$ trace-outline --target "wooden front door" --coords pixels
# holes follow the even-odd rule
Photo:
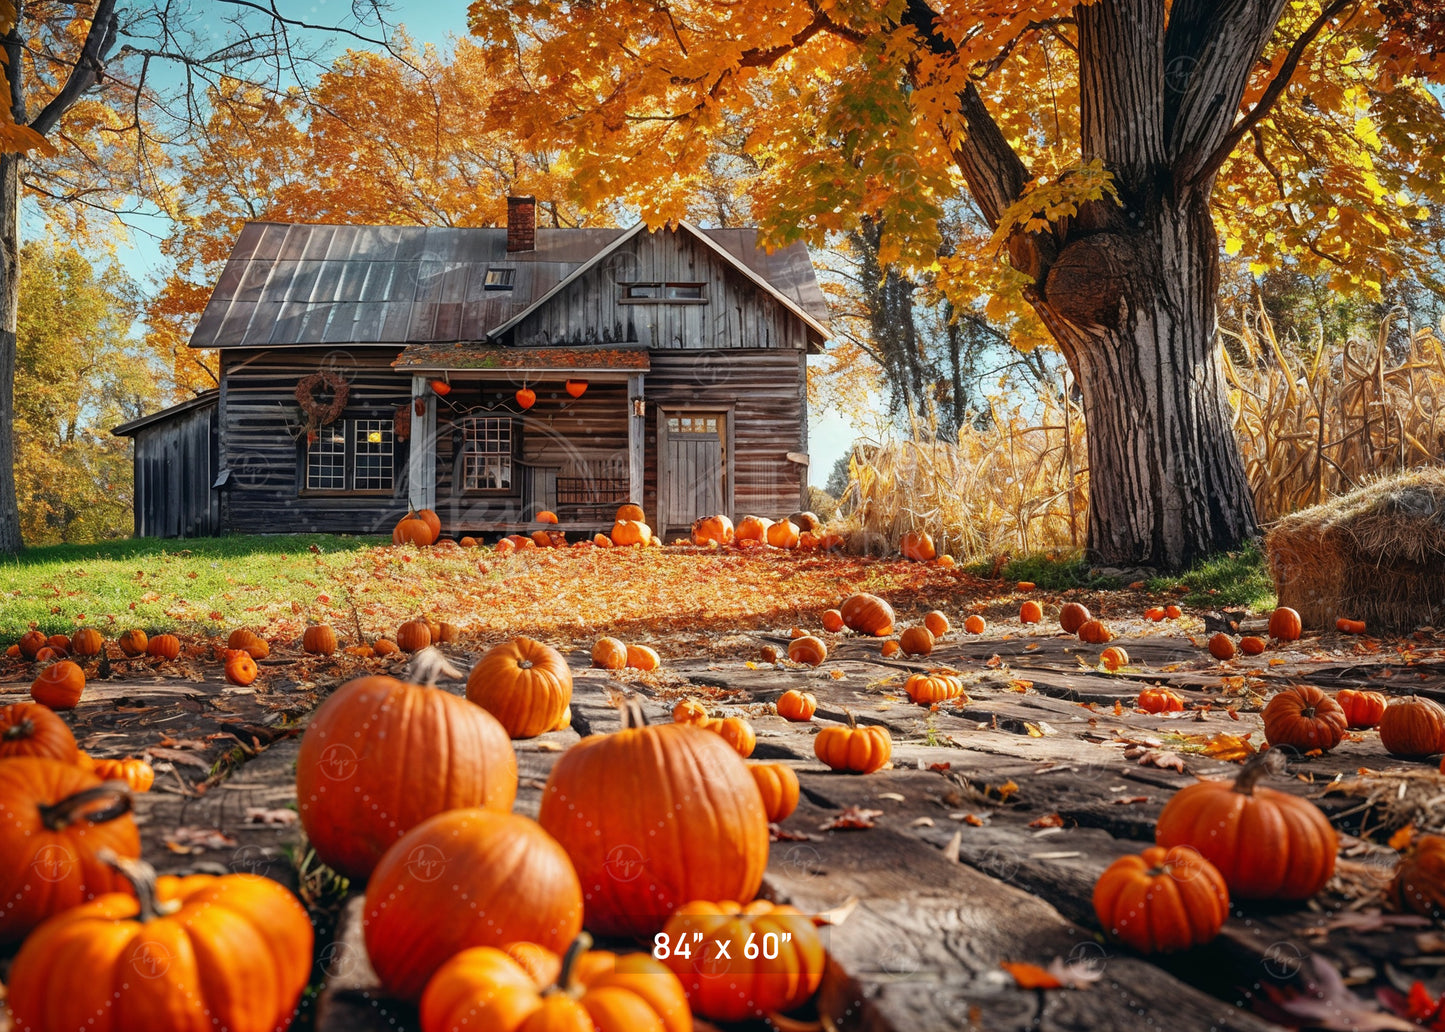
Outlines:
[[[726,512],[726,412],[676,410],[664,412],[662,422],[662,482],[660,486],[660,531],[666,533],[669,528],[688,527],[698,517]]]

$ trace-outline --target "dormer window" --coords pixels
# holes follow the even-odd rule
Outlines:
[[[492,266],[487,269],[484,280],[484,290],[510,290],[514,288],[515,267]]]
[[[623,301],[634,303],[706,303],[705,284],[688,282],[638,282],[624,285]]]

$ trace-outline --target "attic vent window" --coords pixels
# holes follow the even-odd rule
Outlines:
[[[634,303],[706,303],[705,287],[704,283],[668,282],[652,282],[625,284],[623,301]]]
[[[484,289],[491,290],[511,290],[514,286],[515,269],[511,267],[489,267],[485,274]]]

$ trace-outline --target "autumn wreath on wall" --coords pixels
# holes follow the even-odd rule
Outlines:
[[[349,385],[341,375],[333,371],[322,370],[302,378],[295,387],[295,399],[306,418],[308,432],[336,421],[345,409],[349,396]]]

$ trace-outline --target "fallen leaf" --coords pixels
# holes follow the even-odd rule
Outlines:
[[[1058,813],[1051,813],[1039,817],[1029,823],[1028,827],[1035,828],[1050,828],[1061,827],[1065,824],[1062,818]]]
[[[1413,823],[1408,823],[1393,834],[1387,842],[1391,849],[1402,850],[1409,846],[1415,835],[1415,827]]]
[[[1063,958],[1057,957],[1045,969],[1033,964],[1004,962],[1000,965],[1010,973],[1021,988],[1048,989],[1065,988],[1079,990],[1086,990],[1103,975],[1102,965],[1078,963],[1066,963]]]
[[[153,760],[162,760],[189,766],[209,772],[212,764],[205,759],[190,752],[173,749],[157,747],[151,747],[146,751]]]
[[[295,810],[282,808],[246,807],[244,818],[246,823],[269,825],[290,825],[296,823],[299,818],[299,813]]]
[[[1227,762],[1236,762],[1244,760],[1256,753],[1257,749],[1247,741],[1249,734],[1241,737],[1221,732],[1210,738],[1200,751],[1205,755]]]
[[[855,830],[871,828],[875,826],[875,818],[883,816],[884,811],[867,809],[856,806],[849,806],[832,819],[820,825],[820,830]]]
[[[1035,964],[1003,961],[1000,966],[1012,976],[1019,987],[1025,989],[1055,989],[1063,987],[1063,982],[1045,969]]]
[[[951,762],[944,762],[934,763],[929,765],[928,769],[931,771],[940,772],[945,772],[951,769]]]
[[[174,852],[183,854],[234,848],[238,845],[237,840],[216,829],[183,826],[176,829],[165,837],[164,842],[167,848]]]
[[[1155,767],[1161,769],[1172,769],[1181,774],[1185,772],[1185,764],[1183,758],[1171,751],[1153,748],[1133,747],[1125,751],[1126,758],[1137,759],[1139,765]]]
[[[1149,796],[1135,796],[1131,797],[1123,797],[1112,800],[1112,805],[1126,805],[1143,804],[1149,802]]]
[[[1305,989],[1285,991],[1266,984],[1265,989],[1277,1006],[1292,1016],[1305,1019],[1310,1026],[1343,1032],[1417,1032],[1420,1026],[1382,1011],[1376,1003],[1357,996],[1346,987],[1340,974],[1328,961],[1317,954],[1308,957],[1306,970],[1300,974]]]

